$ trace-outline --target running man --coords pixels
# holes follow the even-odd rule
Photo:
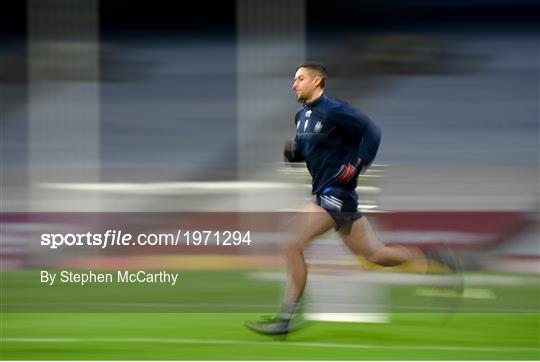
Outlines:
[[[288,238],[285,245],[285,255],[288,279],[280,311],[273,320],[257,322],[245,322],[247,327],[259,333],[271,335],[287,334],[291,328],[291,323],[306,284],[307,270],[303,252],[311,240],[333,228],[337,230],[341,238],[354,254],[362,255],[370,262],[378,265],[390,267],[409,262],[419,268],[427,270],[427,259],[418,249],[401,246],[386,246],[378,240],[366,217],[357,210],[358,198],[355,190],[357,186],[357,176],[365,171],[373,162],[377,153],[381,138],[381,129],[369,116],[346,103],[327,96],[324,91],[327,74],[325,67],[318,63],[304,63],[299,65],[296,71],[292,88],[298,101],[303,103],[303,107],[295,114],[296,136],[285,144],[284,157],[289,162],[305,162],[312,177],[312,192],[315,196],[314,203],[307,205],[297,219],[291,223],[286,231]]]

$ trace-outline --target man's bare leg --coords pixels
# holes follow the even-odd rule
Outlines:
[[[340,229],[339,233],[342,239],[354,254],[363,255],[366,259],[372,263],[383,266],[388,267],[396,266],[408,262],[412,263],[416,269],[426,272],[428,268],[428,263],[426,258],[420,250],[414,247],[394,246],[385,246],[376,236],[366,216],[363,217],[353,222],[350,228],[344,228]]]
[[[284,245],[284,252],[287,270],[287,283],[282,305],[282,312],[287,313],[293,313],[295,305],[300,298],[305,288],[307,277],[307,269],[303,253],[305,249],[312,240],[331,229],[336,225],[331,216],[322,208],[314,204],[308,204],[302,211],[288,226],[285,231],[286,239]]]
[[[302,211],[287,227],[285,231],[284,253],[287,269],[287,282],[281,308],[276,320],[270,323],[245,321],[245,325],[253,331],[267,335],[286,335],[290,330],[290,322],[294,315],[297,304],[305,288],[307,277],[307,269],[304,258],[304,250],[311,240],[327,231],[336,225],[331,216],[322,208],[314,204],[309,204]]]
[[[376,237],[366,217],[364,216],[355,221],[349,229],[344,229],[339,231],[341,237],[354,254],[363,255],[370,262],[381,266],[388,267],[396,266],[406,263],[410,264],[411,269],[421,273],[429,273],[433,267],[432,262],[438,264],[436,272],[439,272],[441,266],[445,268],[445,272],[449,277],[443,285],[438,284],[437,287],[451,292],[457,298],[446,298],[446,306],[438,306],[439,308],[443,307],[442,311],[453,312],[458,308],[464,288],[463,279],[461,275],[459,262],[452,251],[444,244],[433,254],[427,255],[417,248],[410,246],[385,246]]]

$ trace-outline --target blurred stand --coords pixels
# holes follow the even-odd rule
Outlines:
[[[361,22],[345,22],[330,29],[322,20],[326,12],[300,1],[236,2],[231,27],[206,33],[194,31],[108,31],[99,26],[103,14],[95,1],[28,1],[26,52],[2,47],[1,67],[3,104],[2,126],[2,213],[34,211],[156,212],[177,211],[275,211],[300,208],[310,197],[304,165],[294,169],[281,163],[282,142],[294,134],[294,113],[298,106],[290,89],[295,66],[306,58],[323,61],[329,68],[328,94],[345,100],[373,116],[383,127],[383,142],[377,162],[389,166],[376,170],[378,179],[372,184],[369,177],[362,179],[361,200],[372,210],[433,213],[446,212],[452,226],[463,212],[462,225],[477,224],[469,212],[494,212],[519,225],[498,242],[508,243],[519,235],[520,253],[537,263],[540,255],[537,214],[539,201],[538,129],[538,45],[536,33],[524,25],[508,32],[499,26],[458,27],[448,22],[420,28],[414,19],[397,27],[364,27]],[[470,256],[470,268],[500,267],[504,265],[480,260],[496,247],[492,244]],[[13,245],[28,238],[16,233],[36,227],[15,222],[2,228],[13,230]],[[454,230],[431,228],[426,221],[423,231],[433,237]],[[358,7],[348,8],[350,17],[378,10]],[[527,18],[527,9],[516,5],[514,14]],[[455,8],[447,3],[436,14]],[[371,20],[384,23],[385,14]],[[20,96],[26,84],[28,97]],[[424,9],[417,3],[413,12]]]

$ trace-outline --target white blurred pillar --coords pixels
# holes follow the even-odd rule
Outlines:
[[[99,197],[90,193],[48,190],[39,186],[45,183],[52,182],[98,182],[100,178],[99,73],[99,43],[98,0],[28,0],[28,60],[29,148],[28,171],[30,188],[28,211],[99,211]]]
[[[306,22],[305,0],[237,0],[237,111],[238,117],[237,130],[238,180],[261,181],[278,180],[277,166],[281,158],[281,149],[286,135],[294,131],[293,120],[297,107],[291,89],[293,75],[297,65],[305,60],[306,44],[305,34]],[[243,210],[252,209],[267,210],[285,206],[279,196],[285,197],[284,193],[271,195],[261,198],[261,195],[249,195],[241,192],[239,200],[239,208]]]

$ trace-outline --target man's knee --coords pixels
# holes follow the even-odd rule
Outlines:
[[[283,254],[287,257],[292,257],[303,254],[303,243],[299,241],[290,241],[286,243],[282,246],[282,248]]]

